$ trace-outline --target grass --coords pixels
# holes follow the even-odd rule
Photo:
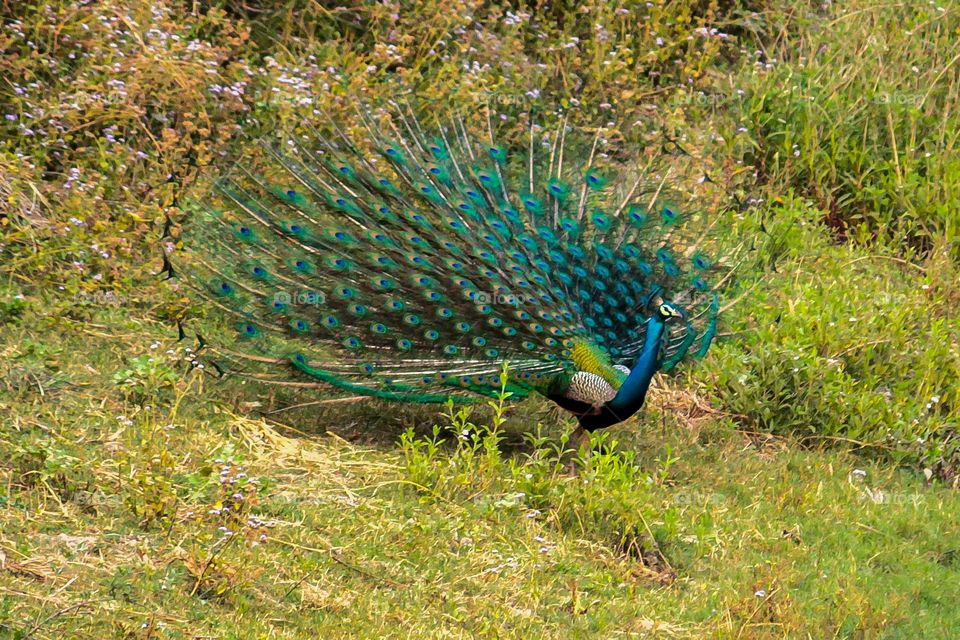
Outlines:
[[[38,343],[33,330],[12,331],[0,347],[8,364],[1,408],[8,417],[1,443],[5,454],[2,524],[2,625],[8,637],[441,637],[621,636],[714,637],[951,637],[960,624],[955,608],[960,496],[951,488],[929,484],[916,474],[835,449],[806,449],[790,438],[738,431],[673,384],[658,389],[643,423],[615,429],[578,476],[569,475],[552,447],[561,447],[555,416],[540,415],[545,438],[525,441],[516,423],[537,417],[508,415],[500,447],[486,447],[488,414],[438,433],[447,441],[429,453],[430,428],[402,438],[401,421],[350,422],[291,418],[291,411],[261,418],[239,415],[234,405],[250,399],[242,389],[204,389],[200,376],[160,384],[149,407],[129,401],[127,385],[112,375],[133,358],[126,345],[135,344],[169,367],[168,341],[149,350],[161,327],[108,310],[86,325],[63,330],[58,345]],[[81,361],[63,356],[77,349],[90,356]],[[140,337],[120,344],[112,332]],[[231,505],[237,515],[209,513]]]
[[[956,198],[957,8],[860,0],[821,6],[768,1],[560,3],[534,10],[521,3],[344,4],[336,8],[293,0],[258,4],[50,0],[0,4],[0,358],[0,638],[612,637],[821,638],[952,638],[958,635],[960,357]],[[625,148],[658,130],[697,149],[713,172],[745,179],[740,197],[757,205],[736,228],[752,244],[752,261],[726,299],[737,300],[707,361],[657,383],[641,416],[600,436],[578,475],[568,474],[570,420],[535,400],[512,408],[508,397],[471,415],[358,401],[329,403],[323,395],[214,381],[195,369],[171,322],[187,303],[156,283],[158,226],[186,202],[197,175],[233,154],[235,143],[339,105],[343,95],[389,96],[400,82],[440,104],[578,108],[585,120],[627,123]]]
[[[812,442],[838,438],[852,440],[893,461],[926,467],[952,483],[956,475],[957,391],[960,386],[960,361],[955,264],[935,254],[920,262],[907,262],[895,255],[896,245],[875,242],[867,251],[851,243],[839,245],[827,237],[818,221],[821,211],[795,200],[772,209],[767,221],[770,238],[778,245],[760,250],[771,256],[770,270],[741,284],[748,293],[727,329],[739,338],[720,345],[694,375],[718,404],[739,417],[740,426],[760,431],[787,434]]]
[[[956,145],[957,137],[956,107],[960,94],[956,71],[960,58],[960,13],[933,4],[892,6],[867,2],[856,7],[814,15],[769,13],[779,23],[780,34],[758,50],[756,63],[745,68],[733,85],[747,88],[743,98],[731,102],[751,131],[758,153],[750,159],[781,193],[791,188],[815,201],[836,233],[863,241],[879,237],[895,238],[907,253],[939,244],[957,258],[958,216],[946,203],[954,196],[957,183]],[[830,38],[824,38],[818,24],[830,31]]]

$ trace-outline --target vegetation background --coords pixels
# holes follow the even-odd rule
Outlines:
[[[960,8],[953,2],[718,0],[328,2],[319,0],[0,0],[0,636],[14,638],[601,637],[838,638],[956,638],[960,632],[960,538],[958,481],[960,402]],[[605,434],[577,477],[564,472],[568,420],[534,401],[512,410],[508,397],[471,416],[363,402],[316,405],[319,398],[216,382],[189,366],[190,345],[178,343],[171,318],[183,301],[158,283],[160,224],[175,213],[202,169],[231,153],[235,142],[306,118],[348,96],[390,96],[399,81],[444,105],[554,103],[598,122],[635,123],[698,146],[717,169],[742,175],[758,205],[741,223],[756,236],[762,267],[742,276],[722,339],[705,362],[658,381],[644,415]]]

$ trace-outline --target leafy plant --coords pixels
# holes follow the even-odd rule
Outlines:
[[[171,389],[181,376],[170,364],[163,359],[147,355],[142,355],[130,360],[128,368],[118,371],[113,378],[114,384],[118,386],[123,392],[136,401],[141,401],[156,396],[163,391]]]
[[[731,328],[740,344],[721,342],[696,374],[710,388],[722,407],[737,415],[742,424],[754,430],[797,434],[811,442],[851,441],[898,460],[909,459],[943,471],[951,478],[958,462],[956,440],[960,382],[960,339],[951,283],[917,275],[919,269],[885,253],[863,254],[847,246],[833,246],[817,234],[816,211],[796,201],[773,210],[770,233],[787,238],[787,249],[776,268],[764,278],[741,283],[750,293],[730,316],[738,320]]]

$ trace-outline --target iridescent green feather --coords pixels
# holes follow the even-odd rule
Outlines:
[[[348,393],[415,402],[466,400],[498,393],[501,363],[510,361],[509,391],[516,397],[562,388],[576,370],[597,373],[616,389],[625,377],[613,364],[631,365],[644,340],[646,322],[661,300],[674,300],[687,313],[687,321],[674,329],[665,345],[662,368],[671,369],[690,356],[703,357],[716,334],[719,308],[713,288],[725,263],[708,231],[711,223],[689,195],[663,184],[662,174],[647,164],[635,182],[614,178],[630,173],[571,132],[548,154],[529,157],[528,139],[510,137],[494,142],[476,122],[456,122],[433,129],[407,109],[395,109],[389,129],[381,131],[367,115],[361,120],[366,133],[352,138],[333,123],[305,145],[300,138],[264,151],[217,181],[215,191],[195,208],[183,229],[184,252],[176,258],[186,291],[208,302],[211,321],[201,327],[218,370],[268,382],[311,381]]]

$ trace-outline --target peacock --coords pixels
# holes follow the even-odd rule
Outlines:
[[[681,143],[664,138],[635,149],[612,127],[574,128],[567,113],[549,127],[532,114],[510,119],[483,108],[457,115],[395,103],[384,106],[355,105],[352,116],[301,126],[281,144],[263,144],[216,179],[208,194],[185,214],[164,252],[163,275],[174,279],[200,317],[183,320],[180,337],[193,325],[201,342],[201,362],[209,371],[269,383],[323,387],[342,393],[412,403],[473,402],[508,392],[513,400],[540,394],[576,417],[580,434],[620,423],[639,412],[655,374],[706,355],[718,332],[719,290],[732,270],[716,227],[725,210],[715,182],[699,170]]]

